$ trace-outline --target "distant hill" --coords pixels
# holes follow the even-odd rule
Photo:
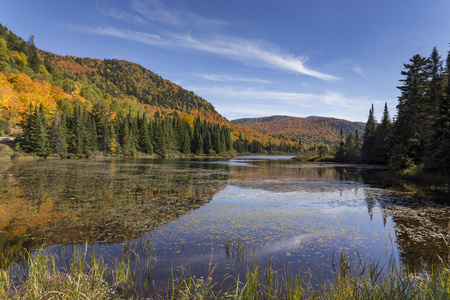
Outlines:
[[[271,116],[269,117],[236,119],[230,122],[240,126],[253,129],[277,139],[288,140],[298,144],[301,141],[304,146],[321,145],[319,144],[333,145],[339,142],[339,134],[342,127],[345,135],[354,134],[357,129],[361,137],[365,124],[361,122],[353,122],[341,119],[311,116],[306,118],[285,116]]]

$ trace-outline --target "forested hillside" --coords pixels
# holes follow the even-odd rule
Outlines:
[[[72,93],[76,91],[77,82],[88,82],[92,84],[94,90],[85,90],[83,96],[88,99],[96,96],[95,88],[114,97],[134,97],[142,104],[169,109],[175,109],[180,111],[209,113],[214,115],[218,115],[212,104],[200,97],[161,77],[137,64],[121,60],[113,59],[105,59],[105,60],[67,56],[62,56],[42,51],[42,55],[44,59],[48,60],[57,72],[63,72],[65,75],[64,82],[56,82],[67,91]]]
[[[321,117],[309,117],[305,118],[284,116],[270,116],[272,117],[254,118],[249,118],[233,120],[232,122],[237,125],[254,129],[277,139],[288,140],[298,144],[300,143],[306,148],[316,145],[336,145],[340,140],[340,132],[342,127],[345,135],[354,134],[357,129],[361,133],[364,129],[364,123],[358,122],[352,122],[340,119]]]
[[[98,153],[113,155],[134,155],[140,152],[148,154],[214,154],[235,150],[239,144],[242,152],[265,153],[276,149],[282,151],[298,151],[289,144],[247,128],[242,128],[231,123],[217,113],[212,104],[198,96],[136,64],[116,59],[97,59],[62,56],[41,50],[36,47],[33,35],[26,41],[14,34],[5,27],[0,24],[0,135],[15,133],[19,136],[17,149],[43,156],[54,155],[64,156],[69,155],[83,156]]]

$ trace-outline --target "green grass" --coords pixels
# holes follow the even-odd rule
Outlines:
[[[158,294],[152,291],[152,281],[144,281],[142,275],[134,269],[135,262],[146,265],[145,272],[150,272],[154,268],[155,258],[152,251],[146,254],[147,258],[143,260],[132,250],[124,249],[124,255],[117,259],[113,266],[108,266],[101,257],[95,253],[87,255],[87,247],[84,251],[74,248],[73,255],[67,259],[68,263],[66,268],[57,267],[57,257],[41,249],[34,252],[23,265],[13,264],[8,268],[0,271],[0,299],[143,299],[137,288],[138,283],[147,282],[143,287],[147,296],[151,294],[152,299],[317,299],[450,299],[450,268],[446,261],[429,268],[428,272],[416,273],[396,268],[394,263],[383,266],[376,262],[363,263],[360,258],[353,259],[344,254],[333,260],[333,273],[331,279],[318,280],[305,271],[295,275],[284,270],[277,270],[269,260],[268,267],[264,268],[257,264],[248,265],[244,278],[229,275],[224,279],[232,284],[226,287],[220,282],[215,282],[212,278],[215,267],[211,263],[204,277],[197,277],[185,269],[179,268],[172,269],[172,274],[165,292]]]
[[[0,144],[0,160],[3,159],[11,159],[11,157],[14,153],[13,149],[9,146],[5,144],[1,143]]]

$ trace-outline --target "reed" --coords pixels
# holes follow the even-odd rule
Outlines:
[[[136,252],[128,250],[110,266],[95,252],[88,255],[86,250],[74,249],[71,259],[64,258],[68,263],[66,267],[57,267],[57,256],[41,249],[27,255],[26,261],[12,265],[0,271],[0,299],[141,299],[145,297],[149,299],[232,299],[240,300],[253,299],[408,299],[450,299],[450,270],[448,262],[443,261],[430,267],[426,272],[416,273],[399,267],[394,262],[382,265],[375,261],[365,263],[358,257],[352,257],[343,253],[333,259],[333,276],[329,279],[318,280],[307,272],[300,272],[296,275],[283,269],[277,270],[270,259],[267,268],[255,263],[246,268],[245,277],[228,275],[224,280],[213,280],[213,274],[216,266],[212,264],[212,257],[208,268],[203,277],[193,274],[186,268],[172,268],[171,277],[165,291],[158,294],[152,290],[152,278],[137,271],[136,264],[144,266],[142,273],[151,272],[155,262],[155,257],[148,257],[144,262]],[[225,287],[222,283],[231,279],[232,283]]]

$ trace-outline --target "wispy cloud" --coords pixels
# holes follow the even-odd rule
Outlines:
[[[359,65],[358,64],[354,64],[353,67],[353,71],[363,77],[366,77],[366,75]]]
[[[97,4],[97,9],[103,14],[116,19],[119,20],[129,23],[142,25],[147,23],[146,19],[136,14],[127,12],[125,11],[120,11],[112,7],[110,7],[106,5]]]
[[[164,33],[160,35],[149,33],[134,31],[124,30],[111,27],[78,27],[82,31],[94,34],[118,37],[124,39],[131,40],[151,45],[158,46],[175,47],[200,51],[217,55],[231,59],[237,60],[247,64],[272,68],[312,76],[324,80],[330,81],[339,79],[339,78],[307,68],[304,64],[307,58],[282,53],[272,44],[265,42],[250,40],[234,37],[214,37],[196,38],[189,34],[168,33]]]
[[[115,37],[119,38],[147,44],[151,45],[160,46],[168,46],[173,44],[167,41],[157,34],[153,34],[133,31],[123,30],[112,27],[104,27],[98,26],[94,27],[78,26],[73,26],[72,29],[76,31],[82,32],[99,35]]]
[[[322,116],[342,118],[354,121],[363,121],[360,116],[362,111],[366,110],[373,103],[385,102],[381,100],[376,100],[366,97],[348,97],[338,92],[329,91],[319,94],[290,92],[252,88],[237,88],[230,86],[190,86],[189,89],[212,101],[215,106],[222,114],[228,118],[238,118],[248,115],[258,116],[285,115],[304,117],[308,116],[312,114]],[[214,99],[228,99],[227,105],[214,104]]]
[[[191,75],[193,75],[198,77],[201,78],[212,81],[225,82],[230,82],[234,81],[241,82],[249,83],[262,84],[267,84],[271,83],[271,81],[258,78],[254,78],[238,76],[231,75],[217,74],[203,74],[195,73]]]
[[[154,21],[161,23],[179,27],[188,25],[193,26],[221,26],[227,24],[225,21],[221,20],[205,18],[201,16],[185,10],[177,9],[169,9],[165,6],[163,2],[159,0],[133,0],[131,6],[134,11],[138,13],[143,17],[149,20]]]
[[[150,20],[172,25],[182,25],[183,22],[180,16],[180,12],[167,9],[160,1],[156,0],[148,0],[144,1],[134,0],[132,3],[132,9],[146,18]]]

